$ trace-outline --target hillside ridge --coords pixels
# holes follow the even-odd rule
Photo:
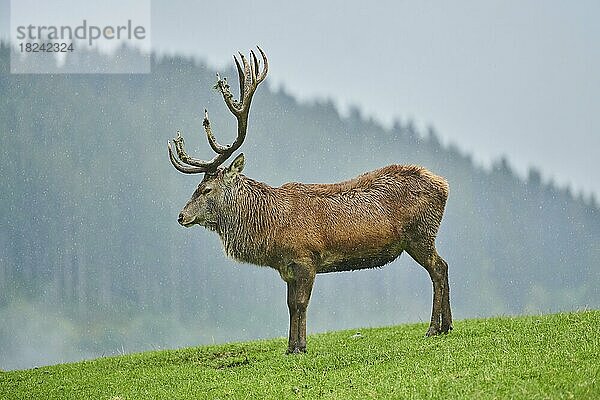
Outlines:
[[[582,311],[562,314],[494,318],[457,321],[455,331],[447,335],[425,339],[421,337],[427,324],[418,324],[323,333],[309,336],[311,351],[305,355],[284,355],[285,339],[267,340],[142,353],[25,370],[0,373],[0,397],[7,399],[35,398],[58,399],[136,399],[167,398],[171,399],[224,398],[389,398],[591,398],[600,394],[597,353],[600,341],[595,331],[600,319],[600,311]]]

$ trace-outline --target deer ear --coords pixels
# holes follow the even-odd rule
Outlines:
[[[226,174],[229,176],[237,175],[237,174],[241,173],[244,167],[245,161],[244,154],[242,153],[235,158],[227,169]]]

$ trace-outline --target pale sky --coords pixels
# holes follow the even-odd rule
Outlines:
[[[201,2],[196,5],[178,0],[153,2],[153,47],[161,51],[180,52],[205,58],[215,66],[229,65],[234,50],[247,50],[258,43],[267,52],[271,63],[269,82],[274,88],[283,85],[290,93],[303,99],[331,98],[343,109],[350,104],[356,104],[386,125],[396,118],[413,118],[419,126],[434,125],[445,142],[452,142],[473,154],[478,161],[486,165],[504,155],[523,174],[530,165],[541,168],[546,178],[551,177],[562,184],[570,182],[576,191],[582,189],[600,194],[600,170],[596,161],[600,146],[600,1],[588,1],[329,1],[276,2],[270,1],[230,2]]]
[[[451,142],[474,155],[475,160],[486,165],[504,155],[523,175],[529,166],[539,167],[546,178],[552,178],[561,184],[570,183],[575,190],[600,195],[600,169],[596,164],[600,140],[600,1],[377,1],[305,1],[299,2],[253,1],[220,2],[169,0],[153,0],[152,5],[152,47],[163,53],[182,53],[206,60],[215,67],[231,66],[231,54],[238,50],[247,51],[257,43],[267,52],[270,61],[269,84],[276,88],[283,85],[289,93],[303,100],[332,98],[343,113],[349,105],[358,105],[368,114],[388,126],[395,118],[413,118],[419,127],[434,126],[445,143]]]

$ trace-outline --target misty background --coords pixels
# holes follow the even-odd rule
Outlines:
[[[217,70],[233,79],[231,53],[260,44],[270,57],[269,77],[255,95],[246,144],[246,175],[276,186],[287,181],[334,182],[391,163],[418,163],[448,178],[452,190],[437,246],[449,263],[453,310],[456,318],[569,310],[600,305],[598,264],[600,260],[599,172],[594,163],[599,145],[600,64],[597,2],[542,2],[382,3],[375,7],[353,2],[304,3],[295,5],[254,2],[236,8],[197,3],[153,1],[152,10],[153,73],[145,75],[10,75],[7,44],[0,49],[1,209],[0,268],[0,369],[13,369],[141,350],[286,335],[287,313],[284,284],[273,270],[234,263],[223,256],[217,236],[201,229],[182,229],[175,220],[200,179],[175,172],[166,156],[166,140],[181,128],[190,149],[203,159],[212,156],[201,129],[202,108],[208,107],[215,134],[224,142],[233,138],[235,126],[218,93],[212,90]],[[309,331],[315,331],[429,320],[432,289],[426,272],[408,257],[404,257],[380,270],[318,276],[309,311]],[[108,56],[96,55],[98,62],[110,62]]]
[[[507,155],[518,173],[523,177],[530,166],[542,168],[545,177],[578,190],[600,194],[600,170],[597,166],[597,150],[600,146],[600,34],[600,2],[588,0],[574,2],[553,0],[513,1],[379,1],[375,4],[357,1],[310,1],[279,3],[261,0],[225,7],[218,3],[200,2],[175,1],[153,2],[152,46],[164,53],[178,53],[203,57],[212,65],[222,68],[231,64],[232,49],[248,49],[258,44],[267,50],[273,65],[268,84],[276,88],[282,86],[301,100],[330,99],[346,114],[349,106],[356,105],[389,128],[396,118],[413,119],[418,127],[435,126],[443,143],[454,143],[488,167],[503,155]]]

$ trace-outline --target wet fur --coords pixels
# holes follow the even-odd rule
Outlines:
[[[240,175],[230,188],[231,209],[223,212],[217,223],[217,231],[222,238],[225,250],[230,257],[243,262],[274,267],[284,275],[288,266],[298,260],[311,259],[316,268],[316,273],[322,273],[380,267],[394,260],[414,241],[422,241],[424,237],[434,239],[441,221],[448,193],[448,185],[445,180],[418,166],[391,165],[365,174],[348,181],[332,184],[314,184],[288,183],[275,188]]]
[[[205,199],[206,209],[195,221],[220,234],[227,255],[239,261],[271,267],[278,271],[288,287],[287,299],[290,316],[288,353],[306,352],[306,312],[316,274],[380,267],[392,261],[405,251],[427,270],[432,281],[434,294],[431,321],[427,336],[446,333],[453,328],[449,299],[448,266],[435,250],[435,240],[443,215],[448,193],[447,181],[419,166],[391,165],[340,183],[322,184],[287,183],[279,187],[271,187],[242,175],[243,156],[239,156],[229,168],[219,168],[215,174],[206,175],[184,210],[195,207],[197,200]],[[202,192],[210,182],[217,182],[223,196],[218,203],[210,196],[203,197]]]
[[[235,59],[240,83],[240,100],[235,102],[226,82],[219,77],[216,85],[229,109],[238,119],[238,132],[235,142],[227,146],[219,145],[213,135],[206,110],[203,123],[210,145],[217,154],[210,162],[189,157],[184,148],[183,138],[179,134],[173,141],[179,160],[175,157],[170,141],[168,147],[170,161],[178,171],[189,174],[205,173],[204,178],[180,214],[178,222],[187,227],[197,224],[218,232],[228,255],[239,261],[272,267],[278,271],[287,285],[287,300],[290,317],[288,353],[306,352],[306,312],[316,274],[379,267],[392,261],[405,251],[427,270],[433,283],[433,304],[431,321],[427,336],[447,332],[453,328],[449,300],[448,265],[435,250],[435,239],[443,214],[448,194],[448,183],[443,179],[418,166],[391,165],[337,184],[312,184],[288,183],[275,188],[243,176],[244,156],[240,153],[227,168],[218,167],[243,144],[247,129],[247,121],[252,95],[267,74],[268,62],[265,53],[259,48],[263,61],[262,71],[252,51],[249,64],[240,52],[241,62]]]

